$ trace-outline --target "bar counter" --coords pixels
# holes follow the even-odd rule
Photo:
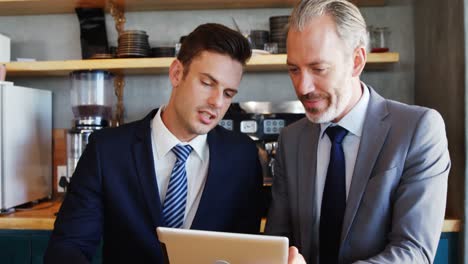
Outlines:
[[[0,229],[12,229],[19,230],[17,229],[34,230],[52,230],[56,216],[54,215],[59,209],[61,204],[61,200],[57,200],[53,201],[47,201],[39,203],[28,209],[19,209],[15,212],[0,216]],[[461,228],[461,221],[457,219],[445,219],[442,232],[459,232]],[[261,230],[263,231],[266,219],[262,220]]]

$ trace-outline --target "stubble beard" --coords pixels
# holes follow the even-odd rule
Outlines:
[[[346,88],[339,89],[335,89],[335,96],[329,95],[327,98],[328,104],[325,109],[311,108],[306,108],[306,115],[308,119],[312,122],[317,124],[331,122],[340,116],[344,111],[346,107],[349,103],[351,99],[352,93],[350,89]]]

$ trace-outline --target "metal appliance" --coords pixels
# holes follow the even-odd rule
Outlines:
[[[52,92],[49,91],[16,86],[11,82],[0,82],[0,207],[0,211],[4,212],[16,206],[50,197],[52,192]]]
[[[70,74],[71,86],[71,103],[74,116],[73,123],[73,127],[68,131],[67,138],[67,178],[61,178],[59,183],[62,187],[66,187],[86,146],[90,135],[95,131],[109,126],[112,119],[112,107],[115,101],[113,81],[113,74],[109,72],[101,70],[92,70],[86,71],[75,71]]]
[[[258,102],[254,101],[239,103],[232,103],[223,120],[219,124],[229,130],[239,131],[248,135],[256,142],[259,150],[259,155],[262,165],[264,181],[266,185],[270,184],[275,174],[274,167],[278,136],[282,128],[304,117],[304,109],[300,101],[295,101],[273,102]]]
[[[257,102],[253,101],[240,103],[232,103],[226,114],[219,124],[229,130],[237,131],[248,135],[256,142],[262,167],[263,178],[264,182],[262,192],[264,207],[262,213],[263,217],[267,215],[269,205],[271,201],[271,186],[275,173],[276,151],[278,144],[277,142],[279,134],[284,127],[304,117],[305,112],[301,102],[297,100],[295,101],[273,102]]]

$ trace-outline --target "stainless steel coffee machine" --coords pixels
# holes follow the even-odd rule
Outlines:
[[[220,125],[227,129],[241,132],[250,136],[257,144],[259,151],[259,155],[262,165],[264,181],[265,186],[270,184],[275,174],[274,168],[278,137],[282,128],[304,117],[305,112],[301,102],[297,100],[298,101],[271,102],[258,102],[254,101],[239,103],[233,103],[230,107]]]
[[[266,216],[271,199],[271,187],[273,179],[275,175],[276,150],[278,146],[277,142],[280,131],[286,126],[306,116],[305,111],[300,101],[268,102],[257,102],[251,101],[240,103],[232,103],[224,118],[219,124],[229,130],[237,131],[247,134],[256,142],[262,167],[262,171],[264,182],[262,192],[264,207],[262,212],[262,216]]]
[[[67,137],[67,177],[71,178],[79,159],[87,144],[90,134],[97,130],[110,126],[112,118],[112,108],[115,102],[113,79],[113,74],[109,72],[101,70],[84,70],[82,71],[75,71],[70,74],[71,92],[70,90],[72,110],[74,115],[73,126],[68,132]],[[63,179],[61,179],[62,184],[66,185]]]

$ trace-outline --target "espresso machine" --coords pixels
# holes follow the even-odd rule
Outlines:
[[[110,126],[112,120],[113,106],[115,102],[113,78],[113,74],[109,72],[101,70],[82,70],[71,72],[70,74],[71,92],[70,90],[72,110],[74,117],[72,124],[72,128],[68,130],[67,137],[67,179],[61,178],[59,183],[62,187],[66,186],[75,169],[79,159],[87,144],[89,136],[95,131]]]
[[[271,199],[271,185],[275,174],[276,150],[278,146],[277,142],[279,134],[284,127],[304,117],[305,113],[302,103],[298,100],[294,101],[272,102],[263,102],[253,101],[238,103],[232,103],[226,114],[219,124],[228,130],[237,131],[246,134],[256,142],[259,152],[259,156],[262,167],[262,171],[264,182],[264,195],[267,206]]]
[[[275,157],[277,146],[277,139],[282,128],[304,117],[305,112],[301,102],[297,101],[272,102],[258,102],[254,101],[239,103],[232,103],[224,118],[219,124],[229,130],[237,131],[246,134],[255,141],[259,150],[259,156],[262,164],[264,181],[265,184],[269,184],[274,176],[274,169]]]

